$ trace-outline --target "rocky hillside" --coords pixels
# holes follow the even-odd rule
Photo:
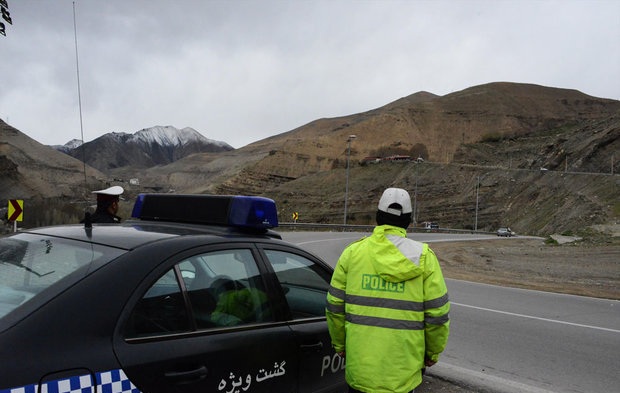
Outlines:
[[[342,166],[346,158],[346,140],[350,134],[358,136],[351,146],[351,158],[356,161],[368,156],[408,153],[414,156],[422,155],[426,161],[449,163],[454,160],[454,155],[462,145],[496,138],[511,138],[534,134],[589,120],[604,118],[620,110],[620,101],[594,98],[574,90],[558,89],[534,85],[507,83],[494,83],[475,87],[441,97],[426,93],[419,93],[400,99],[381,108],[358,114],[337,118],[318,120],[286,133],[262,140],[246,147],[242,150],[269,152],[269,157],[265,161],[265,167],[277,168],[278,175],[296,177]]]
[[[11,126],[0,120],[0,199],[22,199],[56,197],[67,197],[73,199],[83,199],[84,193],[85,172],[84,164],[80,161],[39,143]],[[106,175],[87,166],[86,173],[89,188],[96,183],[97,179],[105,179]]]
[[[394,186],[407,188],[415,199],[417,222],[436,221],[443,227],[494,230],[497,226],[506,225],[521,233],[541,234],[574,230],[585,226],[614,222],[619,219],[620,101],[592,97],[577,91],[514,83],[492,83],[441,96],[420,92],[367,112],[335,118],[317,120],[295,129],[257,142],[236,150],[193,154],[179,159],[167,165],[147,168],[132,165],[107,171],[109,177],[140,178],[140,187],[126,186],[128,198],[142,191],[264,195],[275,199],[280,207],[280,221],[290,221],[292,212],[299,212],[300,222],[343,223],[343,215],[348,139],[351,134],[357,136],[350,144],[349,224],[373,224],[376,201],[384,188]],[[386,163],[362,166],[357,163],[367,156],[388,156],[401,154],[424,158],[424,162]]]
[[[577,91],[530,85],[496,83],[472,88],[442,97],[426,93],[418,93],[371,111],[339,118],[318,120],[286,133],[274,136],[220,156],[195,156],[189,161],[181,160],[171,168],[157,170],[175,190],[224,194],[259,194],[274,198],[280,206],[281,220],[288,221],[295,210],[303,222],[342,223],[343,215],[348,135],[357,135],[351,144],[351,159],[348,224],[371,224],[374,219],[374,205],[384,187],[397,186],[406,187],[417,200],[417,221],[437,221],[444,227],[492,230],[504,224],[522,233],[544,234],[549,232],[577,230],[585,225],[616,221],[620,215],[618,177],[620,156],[620,101],[593,98]],[[365,156],[405,154],[426,159],[423,164],[407,163],[360,166],[356,164]],[[146,177],[157,178],[151,170]]]
[[[91,167],[84,166],[82,162],[37,142],[21,132],[0,120],[0,209],[5,208],[9,199],[24,199],[24,223],[29,226],[36,226],[59,222],[77,220],[79,214],[92,199],[90,191],[106,184],[107,176]],[[4,216],[6,210],[0,210]]]
[[[204,192],[232,192],[244,190],[263,190],[270,188],[271,180],[288,181],[308,175],[345,167],[347,156],[347,140],[350,134],[357,138],[351,143],[350,160],[355,163],[367,156],[385,156],[393,154],[407,154],[413,157],[422,156],[427,162],[444,163],[460,162],[471,163],[471,159],[462,157],[464,146],[487,141],[513,140],[517,138],[537,138],[545,133],[599,119],[603,120],[620,111],[620,101],[591,97],[577,91],[514,83],[494,83],[475,87],[441,97],[424,92],[400,99],[383,107],[366,112],[337,118],[320,119],[288,132],[253,143],[215,160],[206,155],[204,165],[199,165],[209,181],[192,183],[193,190]],[[515,165],[534,167],[549,154],[563,156],[552,148],[544,147],[550,151],[542,151],[543,155]],[[608,148],[598,170],[605,170],[611,158],[611,152]],[[175,180],[172,188],[181,189],[185,187],[184,180],[180,177]],[[236,169],[230,171],[226,169],[232,166]],[[201,158],[194,158],[196,164]]]

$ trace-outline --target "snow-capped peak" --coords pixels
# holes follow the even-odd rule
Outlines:
[[[57,150],[65,153],[72,150],[77,148],[83,144],[82,140],[78,139],[73,139],[63,145],[56,145],[50,146],[53,148]]]
[[[69,149],[73,149],[78,147],[82,145],[83,143],[83,141],[79,139],[72,139],[63,146]]]
[[[192,142],[197,142],[208,143],[223,146],[228,146],[225,142],[216,141],[206,138],[194,129],[190,127],[186,127],[180,130],[172,126],[153,126],[155,127],[146,128],[139,131],[132,135],[130,139],[132,141],[140,141],[145,142],[148,144],[154,143],[163,146],[182,146]]]
[[[131,134],[123,132],[110,132],[88,143],[97,143],[98,140],[110,140],[116,143],[127,144],[136,144],[146,146],[158,146],[166,148],[171,148],[183,147],[194,144],[215,146],[224,150],[234,150],[234,148],[225,142],[208,139],[191,127],[186,127],[180,130],[172,126],[153,126],[155,127],[146,128]],[[57,150],[67,153],[74,150],[83,144],[80,140],[75,139],[62,146],[51,146]]]

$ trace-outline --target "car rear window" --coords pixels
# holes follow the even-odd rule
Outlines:
[[[20,234],[0,239],[0,322],[7,315],[17,309],[31,302],[40,295],[58,293],[72,285],[90,272],[122,254],[123,250],[62,238],[29,234]]]

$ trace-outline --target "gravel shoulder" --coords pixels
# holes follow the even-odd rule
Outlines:
[[[516,237],[476,241],[431,243],[431,247],[438,256],[445,277],[455,279],[522,288],[610,299],[620,300],[620,242],[615,239],[604,244],[592,244],[570,243],[559,245],[547,244],[544,240],[536,238],[520,238]]]
[[[616,237],[603,244],[586,244],[572,243],[560,245],[547,244],[543,239],[517,238],[502,238],[480,241],[430,243],[431,247],[438,256],[445,277],[456,279],[505,286],[611,299],[620,300],[620,243]],[[451,381],[432,374],[432,367],[420,386],[416,389],[416,393],[440,392],[445,393],[490,393],[478,387],[469,386],[461,381]]]

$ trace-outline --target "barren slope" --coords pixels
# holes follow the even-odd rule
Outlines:
[[[2,172],[0,179],[0,199],[7,198],[13,198],[24,199],[43,196],[48,197],[69,196],[73,199],[79,195],[82,199],[86,191],[85,184],[85,169],[89,187],[96,183],[96,179],[104,179],[105,175],[94,169],[89,167],[84,168],[82,162],[57,151],[50,147],[41,144],[0,120],[0,168]]]
[[[548,245],[543,240],[529,239],[508,239],[468,242],[448,242],[432,243],[431,248],[437,253],[445,276],[450,278],[505,286],[620,300],[620,238],[616,238],[615,244],[563,245]]]

